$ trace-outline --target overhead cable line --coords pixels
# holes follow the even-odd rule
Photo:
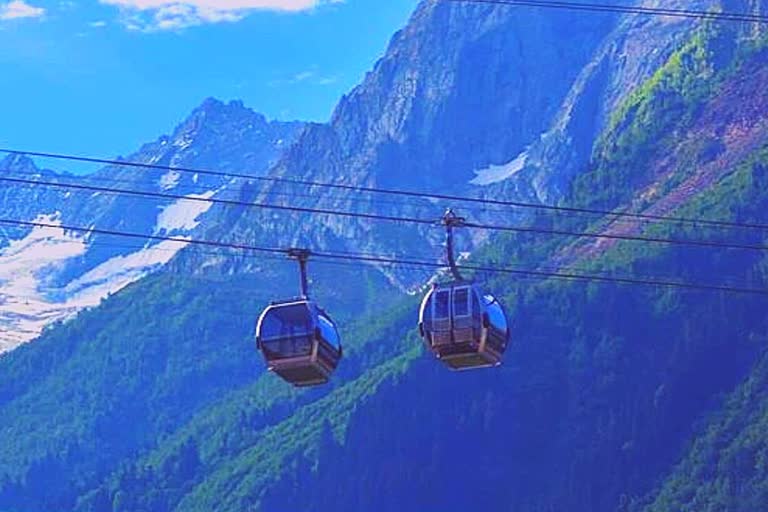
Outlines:
[[[158,245],[152,246],[125,243],[121,244],[113,242],[99,241],[92,241],[89,245],[104,247],[123,249],[136,249],[138,252],[177,253],[179,249],[167,248],[163,248]],[[205,248],[193,246],[188,249],[195,255],[202,255],[228,257],[234,256],[230,248],[212,247]],[[335,266],[353,267],[371,269],[371,265],[363,262],[347,262],[336,260],[318,260],[315,264]],[[285,261],[284,255],[265,255],[260,256],[259,261],[263,260],[280,262]],[[412,266],[399,264],[398,268],[413,270],[424,270],[423,266],[417,265]],[[348,254],[355,255],[366,255],[366,253],[347,253],[335,250],[334,255],[344,256]],[[60,291],[60,288],[48,288],[41,291]]]
[[[127,189],[97,186],[15,178],[0,177],[1,182],[42,186],[120,195],[145,197],[149,198],[183,200],[194,202],[202,202],[211,204],[268,209],[320,215],[327,215],[347,217],[428,225],[435,224],[434,220],[363,213],[359,212],[348,212],[328,209],[280,205],[268,203],[260,203],[237,200],[210,198],[162,192],[142,191]]]
[[[138,251],[176,253],[178,249],[160,247],[159,245],[149,246],[145,243],[139,244],[118,243],[96,239],[88,244],[93,246],[123,249],[134,249]],[[614,276],[615,272],[577,265],[561,265],[557,266],[537,266],[535,270],[555,272],[569,271],[595,273],[610,277]],[[194,254],[226,257],[234,257],[233,250],[225,247],[205,248],[194,246],[186,248]],[[335,250],[333,254],[337,256],[366,256],[375,257],[400,258],[407,257],[395,254],[377,255],[372,253]],[[326,265],[366,268],[370,268],[371,264],[361,262],[355,263],[333,260],[319,260],[314,263]],[[409,265],[401,264],[391,264],[400,269],[426,271],[422,265]],[[632,272],[635,277],[648,280],[663,278],[668,279],[670,275],[657,275],[651,276]],[[284,256],[272,255],[262,255],[259,260],[284,261]],[[747,287],[743,282],[732,280],[724,281],[728,286],[741,287]],[[434,255],[421,255],[408,257],[412,258],[428,258],[437,257]],[[61,290],[57,288],[50,288],[50,291]]]
[[[184,190],[191,194],[204,194],[212,191],[211,187],[201,183],[181,183],[165,186],[159,184],[157,178],[150,177],[131,179],[90,175],[79,176],[65,175],[56,176],[57,183],[68,183],[72,181],[58,181],[62,180],[76,180],[75,183],[84,183],[89,184],[100,183],[147,187],[154,190],[159,186],[164,190]],[[323,195],[323,199],[336,200],[355,203],[389,205],[413,208],[440,208],[435,204],[429,204],[410,202],[406,199],[399,200],[395,199],[389,200],[376,198],[351,197],[347,195],[329,195]],[[269,196],[284,197],[296,197],[312,199],[317,199],[317,195],[306,191],[302,192],[291,190],[274,189],[269,191]],[[508,211],[501,208],[490,210],[484,207],[476,207],[477,211],[493,211],[497,212]],[[0,172],[5,171],[13,175],[13,170],[0,168]],[[237,189],[231,189],[226,192],[238,192]],[[36,177],[40,177],[33,173],[26,173]],[[469,209],[473,207],[468,207],[461,210]]]
[[[568,206],[561,206],[519,201],[490,199],[429,192],[362,186],[278,177],[268,177],[198,168],[182,167],[80,156],[68,154],[24,151],[14,149],[0,148],[0,153],[25,155],[37,157],[114,166],[122,166],[137,169],[149,169],[226,178],[242,179],[267,183],[282,183],[302,186],[342,190],[367,193],[469,203],[558,212],[570,214],[585,214],[654,221],[681,223],[724,228],[738,228],[768,230],[768,224],[736,222],[700,218],[671,216]]]
[[[329,194],[321,196],[324,200],[345,202],[359,204],[371,205],[394,206],[413,209],[430,210],[440,209],[439,205],[428,203],[393,199],[389,200],[385,199],[368,197],[333,195]],[[133,187],[137,186],[148,187],[154,190],[158,185],[157,180],[147,181],[141,181],[125,179],[88,176],[87,179],[77,180],[81,183],[91,184],[92,183],[121,184]],[[211,187],[200,184],[187,184],[181,183],[162,189],[177,192],[182,189],[189,194],[203,194],[212,192]],[[307,192],[301,192],[275,189],[269,191],[269,195],[276,197],[318,199],[318,195]],[[509,210],[499,208],[477,207],[465,207],[461,211],[504,212]],[[228,189],[220,192],[240,193],[237,189]],[[55,181],[62,184],[71,183],[71,181]],[[68,176],[65,178],[74,178]]]
[[[295,206],[208,197],[190,196],[164,192],[140,191],[120,188],[102,187],[90,185],[5,177],[0,177],[0,182],[37,186],[62,188],[70,190],[82,190],[91,192],[160,199],[170,199],[221,205],[264,209],[318,215],[323,215],[429,226],[439,225],[435,220],[423,218],[337,210],[333,209]],[[571,230],[534,227],[496,225],[466,222],[465,227],[489,231],[514,232],[528,234],[638,242],[725,249],[734,249],[760,251],[768,251],[768,246],[764,245],[713,241],[706,240],[669,238],[653,236],[598,233]]]
[[[760,244],[749,244],[712,241],[696,239],[681,239],[652,236],[586,232],[563,229],[556,229],[532,227],[491,225],[467,222],[464,227],[484,230],[558,236],[607,240],[665,244],[711,248],[748,250],[759,251],[768,251],[768,246]]]
[[[442,213],[445,209],[436,202],[411,201],[407,198],[390,200],[378,198],[346,195],[336,195],[330,193],[322,195],[322,199],[326,202],[337,202],[367,205],[395,206],[408,209]],[[157,189],[158,183],[156,177],[150,181],[130,179],[113,178],[89,175],[83,179],[73,176],[58,176],[55,183],[65,185],[73,181],[59,181],[63,179],[76,179],[75,184],[83,183],[88,184],[96,183],[121,184],[133,187],[149,187],[151,192]],[[211,187],[198,183],[188,184],[180,183],[173,186],[161,187],[165,190],[171,190],[175,193],[182,190],[188,195],[192,194],[201,195],[212,192]],[[269,197],[318,199],[318,195],[307,192],[299,192],[294,190],[274,188],[269,191]],[[483,215],[499,213],[509,213],[509,208],[482,205],[476,206],[462,205],[461,211]],[[223,189],[216,193],[218,199],[224,198],[223,193],[234,196],[239,194],[239,189]],[[612,219],[611,223],[625,223],[632,222],[632,219]],[[0,169],[0,172],[4,171],[13,172],[8,169]]]
[[[546,279],[552,278],[562,280],[662,287],[704,291],[725,292],[768,296],[768,289],[713,285],[681,281],[642,279],[626,277],[615,277],[567,272],[550,272],[539,270],[528,270],[503,267],[496,267],[472,265],[461,265],[459,269],[471,271],[506,274],[527,277]],[[65,225],[54,223],[0,218],[0,224],[34,228],[45,228],[58,229],[86,234],[97,234],[138,239],[175,242],[192,245],[223,248],[268,254],[290,255],[292,249],[286,249],[220,242],[181,237],[143,234],[114,230]],[[345,254],[319,251],[311,253],[313,257],[332,260],[378,264],[402,265],[438,269],[445,268],[445,265],[437,262],[403,258],[392,258],[384,256]]]
[[[622,14],[634,14],[654,16],[666,16],[682,18],[724,21],[768,23],[768,16],[756,14],[722,11],[714,11],[653,7],[622,5],[610,3],[601,3],[547,0],[437,0],[445,2],[486,4],[557,9]]]

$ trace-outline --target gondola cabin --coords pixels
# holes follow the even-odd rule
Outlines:
[[[502,306],[492,295],[485,294],[474,284],[464,281],[433,285],[423,299],[419,316],[419,331],[428,348],[435,354],[438,359],[454,370],[460,370],[498,366],[501,362],[508,343],[510,334],[507,319]]]
[[[269,305],[260,316],[257,326],[257,345],[265,357],[269,370],[274,372],[288,382],[300,387],[319,385],[327,382],[337,366],[342,356],[342,349],[337,328],[331,318],[310,299],[294,299]]]

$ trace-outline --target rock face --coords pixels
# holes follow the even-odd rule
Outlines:
[[[151,199],[121,196],[109,193],[5,182],[0,189],[0,218],[41,222],[50,227],[23,228],[6,225],[0,226],[0,352],[9,350],[35,337],[51,323],[69,318],[84,308],[96,306],[102,299],[168,263],[186,244],[169,242],[150,242],[65,230],[58,225],[176,236],[191,236],[200,224],[210,204],[170,199]],[[244,174],[263,175],[278,159],[284,148],[291,145],[303,127],[301,123],[271,122],[237,102],[226,104],[209,98],[186,119],[173,133],[145,146],[125,160],[162,165],[199,168],[211,167]],[[134,168],[108,167],[87,176],[64,175],[38,169],[30,158],[12,154],[0,163],[0,177],[105,188],[128,189],[185,196],[206,197],[236,195],[239,185],[223,178]]]
[[[565,14],[537,11],[522,11],[504,6],[484,6],[429,2],[421,5],[406,29],[396,35],[388,52],[362,84],[342,100],[331,123],[341,156],[349,161],[347,174],[358,180],[372,180],[383,186],[408,186],[438,189],[464,187],[475,171],[489,165],[505,162],[533,141],[556,111],[572,82],[610,26],[609,19],[586,17],[578,21]],[[288,172],[292,163],[288,159],[284,164]]]
[[[514,7],[427,1],[420,4],[406,28],[395,35],[386,54],[358,87],[342,98],[329,124],[309,126],[271,171],[270,176],[343,183],[348,185],[473,194],[483,193],[482,188],[469,183],[490,166],[506,163],[538,139],[551,123],[576,78],[613,27],[613,18],[597,16],[572,17],[568,13],[518,9]],[[229,232],[235,237],[266,242],[283,239],[323,249],[409,254],[437,258],[442,238],[440,231],[328,217],[323,219],[245,211]],[[416,216],[436,220],[447,207],[465,205],[439,204],[418,199],[395,199],[358,192],[312,190],[309,198],[301,188],[277,184],[252,189],[250,197],[305,206]],[[425,274],[383,269],[399,286],[409,287],[424,281]],[[488,212],[464,211],[478,218],[488,218]],[[472,240],[461,241],[468,250],[473,247]],[[201,268],[197,260],[189,268]]]
[[[690,19],[647,17],[575,16],[568,12],[496,5],[422,1],[406,27],[394,36],[387,52],[361,84],[341,100],[329,124],[311,124],[270,173],[270,177],[341,183],[353,186],[406,189],[551,203],[560,201],[574,179],[589,166],[595,141],[607,126],[611,114],[630,92],[651,76],[690,33],[696,22]],[[243,212],[221,211],[218,233],[233,240],[303,245],[324,250],[364,251],[391,254],[409,254],[437,259],[443,239],[439,230],[326,216],[322,217],[248,210]],[[243,196],[253,200],[337,210],[362,211],[437,220],[447,207],[455,207],[472,219],[484,221],[525,220],[525,212],[514,210],[482,210],[463,204],[386,197],[357,191],[341,191],[274,183],[246,188]],[[185,269],[224,269],[229,273],[254,270],[248,263],[216,262],[192,256]],[[428,273],[381,268],[397,287],[409,289],[423,282]],[[719,5],[715,0],[699,0],[693,3],[679,0],[665,7],[708,9]],[[487,233],[461,239],[459,245],[470,251],[487,240]]]

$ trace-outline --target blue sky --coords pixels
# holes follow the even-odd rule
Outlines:
[[[169,131],[206,97],[213,96],[224,100],[239,99],[271,118],[326,121],[340,96],[353,87],[384,51],[392,34],[404,25],[418,0],[92,0],[84,1],[0,0],[0,146],[36,150],[107,156],[130,153],[141,144]]]

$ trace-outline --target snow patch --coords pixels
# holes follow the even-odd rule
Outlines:
[[[187,149],[193,144],[194,140],[189,134],[184,134],[181,138],[174,141],[173,146],[179,148],[179,152]]]
[[[202,194],[193,194],[186,196],[187,199],[180,199],[168,206],[164,207],[158,217],[155,233],[159,233],[163,232],[168,233],[180,231],[190,231],[196,228],[200,222],[198,218],[212,207],[213,203],[202,201],[197,201],[193,199],[209,199],[215,195],[217,191],[209,191]]]
[[[37,216],[34,222],[56,225],[58,227],[36,227],[23,239],[11,242],[9,246],[0,251],[0,290],[5,295],[25,295],[29,297],[34,296],[37,292],[38,276],[45,273],[49,273],[67,260],[84,254],[87,248],[83,239],[67,235],[64,230],[60,227],[59,214]]]
[[[69,283],[64,290],[69,299],[65,303],[71,307],[81,309],[98,305],[103,298],[121,289],[166,264],[182,249],[189,244],[185,241],[165,241],[158,244],[127,255],[118,256],[109,260]]]
[[[160,178],[160,185],[163,190],[169,190],[174,188],[178,185],[180,181],[181,175],[178,171],[169,171]]]
[[[48,325],[58,321],[67,321],[83,309],[96,306],[106,297],[165,265],[182,249],[188,245],[187,238],[180,241],[168,241],[152,246],[143,248],[133,253],[112,258],[60,288],[50,288],[51,279],[70,259],[80,257],[86,253],[88,236],[78,237],[69,234],[60,227],[59,214],[39,216],[35,221],[54,225],[54,227],[37,227],[21,240],[16,240],[0,251],[0,353],[14,348],[39,336]]]
[[[68,235],[61,227],[35,227],[24,239],[13,241],[0,252],[0,353],[32,339],[40,334],[45,326],[73,312],[65,311],[66,306],[52,307],[42,294],[40,288],[51,274],[69,259],[83,255],[87,248],[83,239]],[[34,221],[60,226],[59,214],[39,215]]]
[[[492,165],[484,169],[475,171],[476,177],[470,181],[470,184],[484,186],[503,181],[511,177],[523,169],[529,156],[526,150],[509,163],[497,166]]]

